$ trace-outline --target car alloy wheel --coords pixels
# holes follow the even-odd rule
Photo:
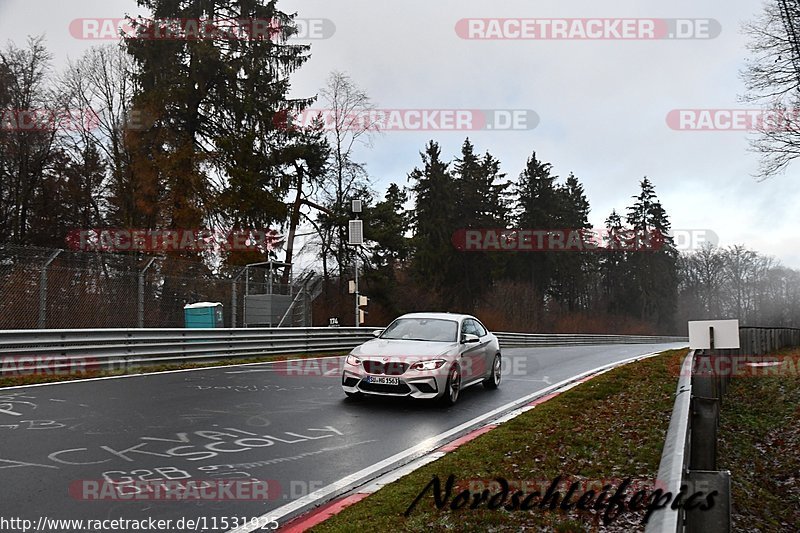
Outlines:
[[[502,372],[502,360],[500,354],[496,354],[493,362],[490,376],[486,378],[483,383],[485,387],[490,389],[494,389],[498,388],[501,380]]]
[[[460,393],[461,383],[461,375],[458,365],[454,365],[451,370],[447,380],[446,389],[443,398],[443,402],[447,405],[454,405],[458,399]]]

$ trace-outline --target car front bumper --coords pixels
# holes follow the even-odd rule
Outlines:
[[[344,391],[350,393],[361,393],[373,395],[404,397],[410,397],[420,399],[431,399],[439,397],[445,389],[447,377],[447,372],[418,372],[410,371],[398,376],[385,376],[389,377],[396,377],[400,380],[398,385],[389,385],[370,383],[369,378],[374,377],[385,377],[377,375],[372,375],[357,369],[345,369],[342,376],[342,386]]]

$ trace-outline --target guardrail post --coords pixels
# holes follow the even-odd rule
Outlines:
[[[718,367],[718,361],[715,356],[704,353],[697,353],[695,357],[695,366],[692,370],[692,374],[691,379],[693,396],[697,396],[709,398],[719,398],[719,393],[716,386],[715,377]]]
[[[721,364],[720,367],[725,369],[725,372],[720,373],[719,378],[720,403],[722,403],[727,392],[731,375],[735,367],[733,363],[737,356],[731,353],[734,350],[727,350],[725,354],[719,356]],[[736,368],[738,368],[737,364]]]
[[[689,467],[692,470],[716,470],[717,456],[717,431],[719,412],[719,400],[715,398],[706,398],[693,396],[691,402],[691,447]]]
[[[706,495],[713,491],[717,492],[714,498],[714,506],[708,509],[702,509],[698,506],[690,510],[684,510],[686,519],[685,526],[685,533],[696,533],[723,532],[731,530],[731,524],[730,471],[691,471],[688,475],[687,484],[688,494],[701,492]]]

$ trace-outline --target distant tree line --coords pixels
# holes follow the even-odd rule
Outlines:
[[[368,209],[365,235],[376,243],[369,262],[373,296],[393,314],[412,308],[428,308],[475,311],[498,327],[609,330],[622,327],[638,331],[673,330],[678,291],[678,254],[669,235],[669,219],[657,198],[652,182],[645,177],[640,184],[640,191],[622,216],[613,210],[598,236],[620,235],[624,230],[660,231],[665,237],[658,249],[647,251],[509,251],[460,252],[452,242],[453,234],[464,228],[509,228],[539,230],[592,229],[589,223],[590,205],[580,181],[573,173],[562,181],[552,173],[552,166],[533,153],[518,178],[509,180],[500,170],[500,162],[489,152],[479,155],[469,138],[462,145],[461,154],[453,161],[444,160],[438,143],[431,141],[421,154],[421,165],[408,174],[408,191],[395,184],[389,187],[385,200]],[[387,244],[385,235],[408,235]]]
[[[461,252],[451,242],[453,234],[463,228],[589,229],[590,205],[580,181],[573,173],[563,180],[552,174],[552,165],[532,153],[518,178],[509,180],[499,171],[500,163],[489,151],[480,156],[468,138],[453,161],[444,160],[438,143],[431,141],[421,154],[421,164],[408,174],[408,189],[392,183],[384,199],[365,210],[365,236],[371,241],[367,258],[369,293],[379,303],[372,322],[379,325],[402,311],[436,309],[476,312],[494,327],[528,331],[579,331],[649,333],[685,332],[686,320],[737,318],[745,325],[800,326],[800,272],[740,245],[722,248],[709,244],[679,253],[671,236],[671,224],[650,180],[645,177],[624,212],[612,211],[599,231],[608,250],[577,252]],[[607,241],[625,233],[652,232],[665,237],[657,246],[646,250],[616,249]]]
[[[699,250],[682,255],[679,262],[679,304],[678,316],[683,319],[725,317],[738,318],[743,325],[762,326],[781,326],[800,327],[800,272],[782,265],[772,257],[767,257],[740,245],[723,248],[706,245]]]

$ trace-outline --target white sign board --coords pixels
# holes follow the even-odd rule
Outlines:
[[[349,223],[349,245],[363,245],[363,220],[350,220]]]
[[[740,347],[739,340],[739,320],[711,320],[709,321],[692,321],[688,322],[690,349],[711,349],[711,339],[710,328],[713,327],[714,345],[714,349],[737,349]]]

